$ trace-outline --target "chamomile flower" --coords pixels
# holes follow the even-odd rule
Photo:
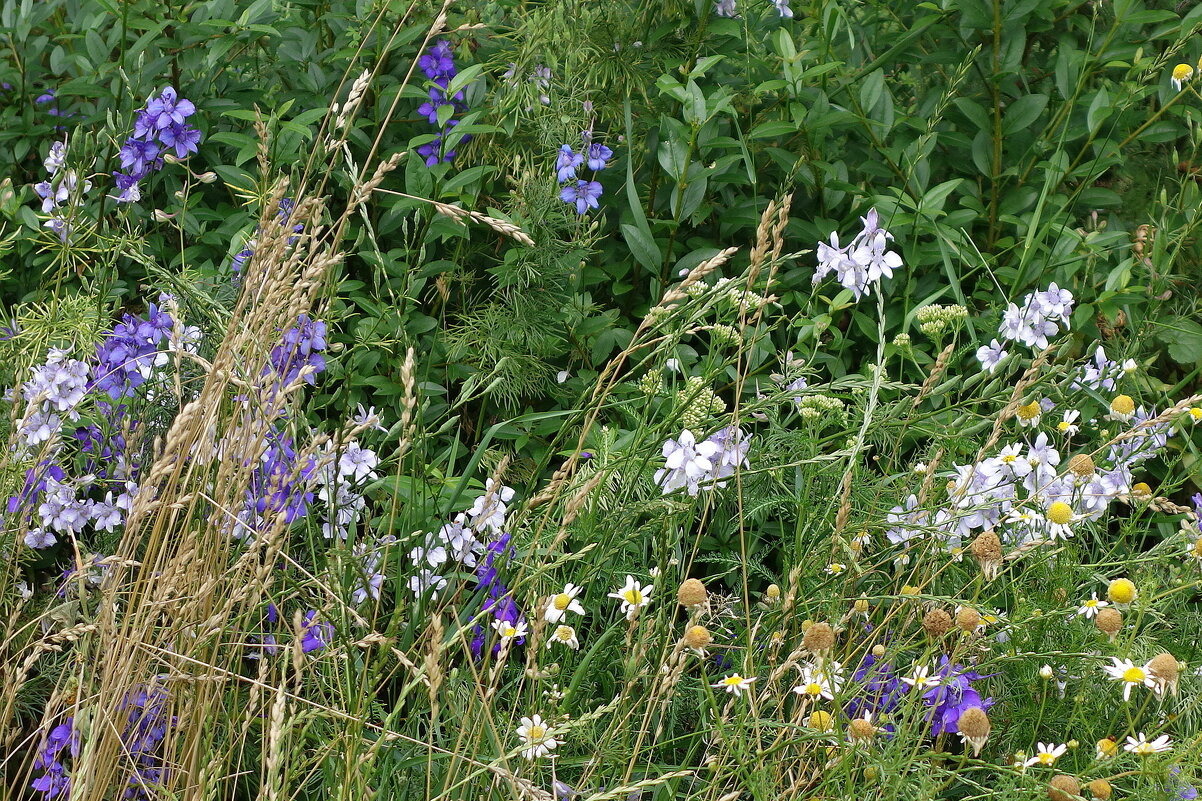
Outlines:
[[[1131,580],[1124,578],[1119,578],[1110,582],[1107,589],[1108,599],[1121,608],[1125,608],[1131,604],[1136,598],[1138,594],[1137,588]]]
[[[1079,432],[1079,427],[1076,423],[1080,417],[1080,412],[1076,410],[1068,410],[1064,412],[1062,420],[1057,425],[1057,431],[1067,436],[1073,436]]]
[[[1176,65],[1172,71],[1171,83],[1176,91],[1181,91],[1185,83],[1191,79],[1194,73],[1194,69],[1188,64],[1181,63]]]
[[[579,642],[576,631],[572,626],[562,624],[557,626],[548,640],[546,648],[550,648],[553,645],[558,644],[574,650],[579,649]]]
[[[842,574],[847,570],[847,566],[842,563],[833,562],[827,565],[824,571],[826,574],[836,576]]]
[[[625,613],[628,620],[633,620],[638,614],[641,609],[649,604],[654,587],[653,585],[641,585],[631,575],[627,575],[625,585],[619,590],[607,596],[622,601],[621,610]]]
[[[1017,420],[1020,426],[1025,427],[1036,427],[1040,423],[1043,411],[1042,405],[1037,399],[1028,404],[1018,407],[1016,414]]]
[[[549,754],[556,749],[559,743],[554,736],[554,730],[536,713],[533,717],[522,717],[520,721],[521,725],[517,728],[516,732],[523,745],[522,755],[527,759],[532,760]]]
[[[1071,506],[1066,502],[1057,500],[1049,504],[1044,514],[1045,525],[1048,538],[1053,541],[1071,538],[1073,534],[1070,524],[1077,519]]]
[[[1113,665],[1103,667],[1104,671],[1114,680],[1123,682],[1124,686],[1123,696],[1125,703],[1129,701],[1132,687],[1143,686],[1150,688],[1154,687],[1155,682],[1147,666],[1138,666],[1130,660],[1121,660],[1116,657],[1112,657]]]
[[[1097,598],[1097,592],[1091,593],[1091,598],[1084,601],[1077,611],[1078,615],[1091,619],[1097,615],[1100,609],[1109,606],[1109,602]]]
[[[1187,411],[1191,423],[1195,425],[1202,421],[1202,407],[1190,407]]]
[[[1163,734],[1150,741],[1146,737],[1144,733],[1140,732],[1135,736],[1128,736],[1124,749],[1130,753],[1140,756],[1146,756],[1159,753],[1163,753],[1171,750],[1171,742],[1169,736]]]
[[[932,674],[931,670],[928,666],[923,665],[915,667],[911,675],[901,677],[901,680],[912,688],[920,691],[924,691],[937,686],[941,683],[942,677],[937,674]]]
[[[1119,394],[1113,399],[1110,405],[1110,411],[1106,418],[1120,422],[1129,422],[1134,418],[1135,410],[1134,400],[1130,396],[1123,394]]]
[[[576,598],[583,589],[578,586],[570,583],[565,585],[563,591],[551,597],[544,613],[544,618],[546,622],[553,624],[559,623],[566,618],[568,612],[573,612],[581,616],[585,615],[585,610]]]
[[[1052,766],[1067,750],[1067,744],[1038,743],[1035,754],[1029,758],[1023,763],[1026,767],[1037,765]]]
[[[519,620],[515,623],[501,619],[497,619],[492,622],[492,627],[499,636],[502,642],[510,642],[527,634],[528,628],[527,623],[523,620]]]
[[[1187,544],[1184,555],[1189,558],[1202,563],[1202,537],[1198,537],[1190,540]]]
[[[840,690],[843,683],[842,665],[836,661],[818,666],[809,665],[799,666],[802,678],[799,684],[791,689],[799,695],[814,698],[824,698],[828,700],[834,700],[834,693]]]
[[[1096,755],[1097,759],[1102,760],[1112,758],[1117,754],[1118,748],[1118,744],[1116,740],[1111,737],[1107,737],[1100,740],[1096,743]]]
[[[746,678],[737,673],[732,673],[711,686],[718,689],[722,689],[729,693],[733,694],[737,697],[741,697],[742,693],[750,689],[750,685],[757,679],[753,678]]]

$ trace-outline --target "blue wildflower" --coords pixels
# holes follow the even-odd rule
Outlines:
[[[578,215],[584,215],[590,207],[594,209],[599,208],[598,199],[602,193],[602,185],[596,181],[590,181],[578,180],[576,185],[565,186],[561,191],[560,197],[563,202],[574,205]]]

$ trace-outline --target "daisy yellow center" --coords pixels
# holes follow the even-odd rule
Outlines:
[[[1111,600],[1117,603],[1129,603],[1135,598],[1136,590],[1135,586],[1129,579],[1118,579],[1111,583],[1108,589],[1108,594]]]
[[[740,685],[743,681],[742,677],[738,674],[733,674],[723,680],[724,684],[729,687],[736,686]]]
[[[1007,454],[1002,457],[1002,461],[1008,464],[1016,462],[1018,460],[1018,456],[1015,454]]]
[[[1055,755],[1049,752],[1040,752],[1038,755],[1038,760],[1043,764],[1050,765],[1054,763],[1056,759]]]
[[[1060,525],[1064,525],[1068,523],[1072,520],[1073,514],[1071,507],[1066,503],[1058,501],[1051,504],[1048,510],[1048,518],[1055,524]]]
[[[1126,670],[1123,675],[1123,681],[1134,684],[1143,683],[1146,678],[1146,673],[1141,667],[1131,667]]]
[[[823,690],[822,686],[814,681],[805,686],[805,693],[814,696],[821,695]]]
[[[1119,395],[1112,400],[1111,407],[1112,412],[1119,414],[1126,415],[1132,414],[1135,408],[1133,399],[1127,395]]]
[[[1196,421],[1202,419],[1202,408],[1197,407],[1193,407],[1188,410],[1188,414]]]
[[[1202,538],[1200,538],[1195,541],[1193,548],[1194,555],[1202,559]]]
[[[566,593],[561,593],[556,595],[553,602],[556,610],[565,611],[570,604],[572,599],[570,595]]]
[[[1117,751],[1117,744],[1114,740],[1104,739],[1098,742],[1097,746],[1099,751],[1108,755],[1114,755]]]
[[[570,627],[564,626],[560,626],[556,629],[555,636],[562,641],[570,641],[574,635],[573,631]]]
[[[1029,404],[1019,407],[1017,411],[1018,416],[1024,420],[1030,420],[1034,419],[1040,415],[1042,410],[1038,400]]]
[[[531,741],[540,741],[545,737],[546,733],[545,727],[536,725],[529,727],[528,736]]]
[[[643,600],[643,595],[638,589],[628,589],[623,594],[623,598],[628,604],[636,606],[641,604]]]
[[[1174,68],[1172,73],[1174,80],[1181,81],[1188,80],[1192,75],[1194,71],[1188,64],[1177,64]]]
[[[502,627],[501,632],[503,637],[511,637],[515,635],[517,631],[517,629],[511,625],[507,625]]]
[[[1071,423],[1067,421],[1061,421],[1057,426],[1058,430],[1062,432],[1067,431],[1071,427]]]
[[[1083,605],[1088,608],[1093,608],[1097,607],[1099,602],[1095,599],[1091,599],[1085,601]]]

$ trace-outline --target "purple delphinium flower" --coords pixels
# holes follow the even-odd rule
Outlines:
[[[428,90],[428,100],[419,107],[418,111],[431,125],[440,126],[439,111],[441,107],[451,104],[456,111],[466,111],[464,92],[459,90],[451,99],[447,97],[446,91],[457,72],[451,48],[447,40],[440,40],[419,58],[419,65],[433,84]],[[456,154],[453,150],[443,151],[443,137],[448,130],[457,124],[458,120],[448,119],[441,126],[434,140],[416,148],[419,155],[423,157],[427,167],[452,161]],[[461,141],[467,141],[468,137],[464,136]]]
[[[327,329],[324,322],[311,320],[307,315],[300,315],[297,325],[285,332],[279,345],[272,349],[270,359],[272,368],[285,385],[292,383],[300,374],[304,367],[314,368],[305,377],[305,381],[310,384],[315,384],[317,374],[325,369],[325,360],[321,353],[327,348]]]
[[[863,688],[862,694],[852,699],[848,704],[845,711],[849,718],[861,717],[866,713],[872,713],[873,717],[891,714],[896,708],[905,694],[905,686],[890,663],[881,661],[870,654],[865,654],[852,678],[853,682]],[[892,725],[882,727],[888,732],[892,732]]]
[[[165,688],[157,684],[139,686],[130,692],[123,702],[121,709],[127,712],[126,724],[122,734],[122,744],[134,764],[123,795],[126,800],[143,801],[158,796],[153,790],[161,785],[167,774],[167,763],[162,751],[162,745],[169,730],[178,723],[178,719],[168,712],[169,696]]]
[[[575,153],[569,145],[565,144],[559,148],[556,164],[557,179],[561,184],[577,178],[576,169],[584,162],[585,158],[583,154]]]
[[[160,130],[166,129],[173,125],[182,125],[187,117],[195,113],[196,109],[193,103],[187,99],[179,98],[176,91],[172,86],[165,87],[160,95],[149,100],[146,107],[146,113],[153,121],[154,127]]]
[[[158,309],[155,304],[150,304],[146,321],[127,313],[98,346],[92,372],[93,379],[89,388],[105,392],[114,400],[133,395],[135,389],[145,383],[162,360],[158,359],[159,346],[173,326],[171,317]]]
[[[159,143],[138,139],[131,137],[126,142],[119,152],[122,167],[138,178],[144,177],[154,166],[160,151]]]
[[[322,649],[332,642],[334,634],[334,628],[332,623],[314,621],[318,613],[314,610],[309,610],[304,617],[302,625],[302,653],[309,653]]]
[[[176,158],[184,159],[191,153],[198,152],[198,145],[201,139],[201,134],[199,130],[186,125],[174,125],[159,131],[159,140],[165,147],[174,149]]]
[[[437,41],[418,61],[419,66],[431,80],[453,77],[456,73],[456,68],[451,47],[445,39]]]
[[[602,185],[596,181],[590,181],[578,180],[575,186],[566,186],[561,190],[560,197],[563,202],[574,205],[578,215],[584,215],[590,207],[594,209],[599,208],[598,199],[602,193]]]
[[[942,656],[937,674],[941,679],[940,684],[923,693],[923,701],[930,709],[927,718],[931,725],[931,733],[934,737],[944,733],[957,733],[960,715],[970,707],[979,707],[986,712],[994,703],[992,698],[982,698],[977,690],[971,686],[971,682],[985,677],[980,673],[950,662],[947,656]]]
[[[613,155],[613,151],[605,145],[598,143],[593,143],[588,146],[587,157],[587,166],[594,171],[598,171],[604,169],[607,165],[608,161]]]
[[[508,552],[511,556],[511,534],[504,533],[487,546],[484,557],[476,565],[476,574],[480,587],[486,591],[486,597],[481,607],[481,611],[486,613],[491,612],[494,620],[503,620],[516,626],[522,618],[522,614],[504,583],[499,578],[498,563]],[[486,634],[485,626],[478,622],[473,629],[474,635],[470,645],[474,658],[478,660],[482,658]],[[493,646],[492,653],[498,653],[500,649],[500,642]],[[524,637],[518,637],[513,641],[517,644],[524,644]]]
[[[43,772],[31,784],[31,788],[48,799],[68,795],[70,791],[70,778],[62,761],[69,756],[73,758],[78,757],[80,749],[79,733],[73,726],[73,717],[68,717],[64,722],[53,727],[47,734],[35,757],[34,770]]]

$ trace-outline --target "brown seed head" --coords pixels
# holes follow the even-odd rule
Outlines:
[[[1095,619],[1095,624],[1098,629],[1113,639],[1122,627],[1122,613],[1112,607],[1105,607],[1099,611]]]
[[[712,634],[703,626],[699,625],[695,625],[688,628],[684,636],[684,642],[687,647],[696,651],[703,651],[712,641]]]
[[[852,739],[863,740],[871,739],[876,733],[876,727],[869,721],[862,718],[855,718],[849,723],[848,730],[849,735]]]
[[[1109,801],[1112,794],[1112,788],[1109,782],[1105,779],[1099,778],[1088,783],[1085,788],[1092,798],[1096,801]]]
[[[977,610],[970,607],[963,607],[957,612],[955,620],[956,625],[966,633],[970,633],[976,630],[982,620],[980,614]]]
[[[1070,458],[1068,466],[1070,471],[1079,477],[1085,478],[1093,475],[1095,471],[1095,465],[1091,457],[1087,454],[1076,454]]]
[[[970,550],[980,567],[986,581],[991,581],[996,578],[1002,564],[1002,545],[996,533],[992,530],[986,530],[977,536],[970,545]]]
[[[925,614],[922,620],[922,626],[925,632],[932,638],[939,638],[948,632],[952,626],[952,618],[947,612],[941,609],[933,609]]]
[[[1081,794],[1081,786],[1077,779],[1069,775],[1059,774],[1051,779],[1047,788],[1047,795],[1050,801],[1072,801]]]
[[[962,712],[957,723],[960,732],[975,751],[973,755],[977,755],[986,742],[991,732],[991,723],[985,711],[979,707],[971,707]]]
[[[815,653],[827,653],[834,647],[835,635],[833,628],[827,623],[813,623],[805,632],[803,639],[803,648]]]
[[[778,584],[772,583],[766,589],[765,594],[768,602],[773,603],[780,600],[781,594],[781,590]]]
[[[1161,691],[1170,686],[1175,690],[1179,679],[1180,669],[1176,658],[1170,653],[1162,652],[1151,659],[1148,665],[1148,669]]]
[[[697,607],[705,604],[707,600],[707,591],[704,584],[700,580],[693,578],[685,580],[680,586],[678,592],[678,601],[680,605],[687,607]]]

